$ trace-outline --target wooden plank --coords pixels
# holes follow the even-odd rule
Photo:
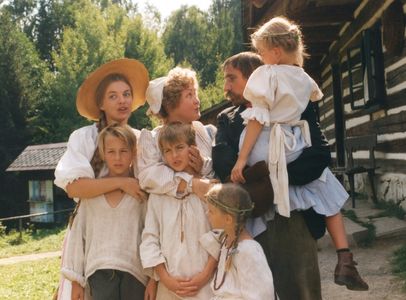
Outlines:
[[[327,113],[333,109],[333,102],[335,101],[331,100],[329,102],[322,104],[324,105],[320,107],[320,116],[325,115],[323,114]]]
[[[406,162],[405,160],[385,159],[376,159],[375,161],[378,168],[376,173],[380,174],[387,173],[395,173],[402,174],[406,173]]]
[[[406,138],[402,139],[396,140],[382,142],[377,145],[376,150],[379,151],[387,153],[406,153]]]
[[[338,36],[340,28],[340,26],[336,25],[326,25],[328,26],[312,27],[303,27],[302,31],[304,38],[305,45],[314,42],[331,42],[335,40]]]
[[[326,67],[329,64],[334,61],[352,40],[365,28],[369,27],[375,23],[381,15],[383,10],[395,0],[369,0],[359,14],[355,20],[351,22],[344,32],[339,40],[333,45],[329,54],[322,62],[322,68]]]
[[[387,73],[386,76],[387,88],[390,88],[395,86],[406,81],[406,64],[403,64],[403,65]]]

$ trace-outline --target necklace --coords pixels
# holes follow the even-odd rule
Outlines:
[[[224,248],[226,249],[226,253],[223,266],[223,274],[221,280],[219,284],[217,282],[219,267],[216,268],[216,271],[214,275],[213,285],[213,289],[217,291],[224,283],[227,271],[230,266],[231,262],[231,255],[235,252],[230,250],[230,247],[224,247],[225,244],[227,239],[227,236],[225,236],[221,244],[221,248],[218,259],[219,265],[220,266],[221,255]]]

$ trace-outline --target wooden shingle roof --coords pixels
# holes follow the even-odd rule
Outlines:
[[[60,143],[28,146],[24,150],[14,161],[7,169],[6,171],[18,171],[41,170],[50,170],[55,169],[57,164],[59,160],[65,152],[67,143]]]

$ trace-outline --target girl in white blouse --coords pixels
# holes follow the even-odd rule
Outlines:
[[[349,247],[342,217],[340,210],[349,196],[341,184],[327,167],[319,178],[303,186],[288,186],[287,164],[295,160],[302,152],[304,148],[311,146],[310,132],[307,122],[299,119],[310,101],[319,101],[323,95],[316,83],[302,68],[305,53],[300,28],[284,17],[276,17],[267,22],[251,35],[253,46],[257,49],[265,64],[254,71],[248,79],[243,95],[252,105],[240,115],[247,122],[246,131],[241,135],[239,157],[232,171],[231,178],[233,182],[244,182],[242,171],[246,164],[251,165],[262,160],[267,161],[274,193],[274,200],[277,212],[282,216],[289,217],[291,210],[305,210],[311,207],[318,213],[326,216],[326,225],[337,250],[338,260],[334,276],[335,283],[346,286],[349,290],[368,290],[368,286],[359,275]]]
[[[151,193],[148,200],[148,209],[140,249],[142,263],[145,269],[153,269],[158,281],[157,300],[196,299],[207,300],[211,298],[212,294],[209,284],[216,262],[215,258],[211,257],[198,240],[211,229],[209,225],[205,212],[207,208],[204,202],[192,193],[177,198],[166,194],[157,194]],[[192,175],[197,175],[189,163],[189,148],[195,144],[195,133],[191,125],[178,122],[165,125],[160,129],[158,142],[165,164],[178,172],[186,172]],[[181,293],[183,283],[188,283],[192,289],[187,293]]]
[[[208,210],[208,217],[213,230],[219,230],[222,232],[220,240],[222,245],[218,261],[218,266],[211,284],[214,295],[211,300],[223,299],[236,300],[255,300],[262,299],[271,300],[275,299],[272,273],[269,267],[264,253],[259,243],[253,240],[245,228],[245,223],[253,208],[253,204],[250,199],[248,192],[238,185],[229,183],[231,184],[218,184],[211,188],[206,195]]]
[[[82,84],[77,93],[76,104],[79,114],[88,119],[97,122],[92,125],[82,127],[74,131],[69,138],[66,151],[58,163],[55,172],[55,184],[67,192],[70,198],[74,198],[76,202],[81,198],[93,198],[115,190],[121,190],[136,198],[147,199],[146,195],[140,188],[137,177],[138,170],[136,164],[133,165],[135,177],[120,178],[116,177],[105,177],[107,170],[97,151],[97,137],[100,131],[108,125],[114,123],[125,125],[133,111],[145,103],[145,92],[149,82],[148,72],[142,63],[133,59],[118,59],[104,64],[91,73]],[[62,276],[59,286],[58,295],[59,300],[70,299],[71,283]],[[64,241],[63,249],[69,244],[69,228]],[[139,130],[133,129],[135,135],[139,137]],[[62,257],[62,264],[64,264],[64,249]],[[155,287],[151,286],[149,290],[154,291]]]
[[[144,292],[148,277],[144,274],[139,255],[139,246],[141,242],[141,233],[144,226],[146,202],[134,197],[120,190],[116,190],[88,199],[81,199],[71,228],[69,242],[65,254],[66,260],[61,273],[72,282],[71,300],[84,300],[84,287],[89,284],[92,298],[96,300],[124,300],[132,298],[144,299]],[[98,143],[98,149],[101,159],[106,165],[108,170],[106,178],[116,177],[120,178],[133,177],[133,170],[132,165],[136,155],[136,137],[130,127],[114,124],[103,129],[99,136]]]

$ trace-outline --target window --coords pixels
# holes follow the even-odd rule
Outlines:
[[[381,37],[381,27],[379,22],[370,28],[363,31],[360,44],[358,46],[347,49],[347,59],[349,86],[351,105],[351,110],[374,108],[381,108],[385,103],[386,93],[385,89],[384,68]]]

